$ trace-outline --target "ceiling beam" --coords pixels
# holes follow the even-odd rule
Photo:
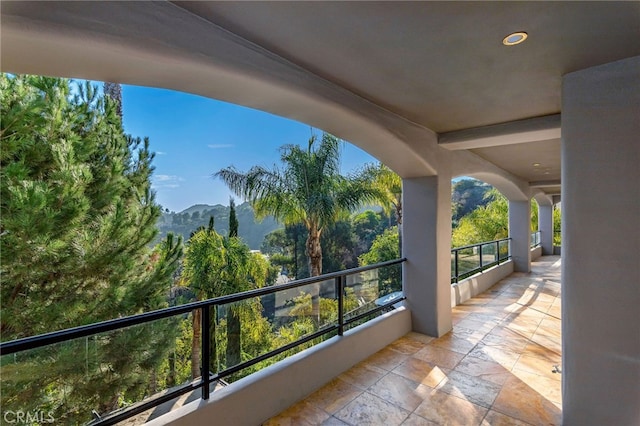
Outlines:
[[[515,144],[555,139],[560,138],[560,114],[555,114],[475,128],[443,133],[439,134],[438,141],[439,146],[451,150],[462,150]]]
[[[529,182],[529,186],[532,188],[543,188],[547,187],[560,186],[562,182],[558,179],[559,180],[555,180],[537,181]]]

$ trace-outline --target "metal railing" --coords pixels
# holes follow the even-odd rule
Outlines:
[[[466,278],[507,260],[511,258],[510,238],[503,239],[486,242],[451,249],[451,280],[452,284],[458,282],[462,279]]]
[[[349,276],[399,265],[407,259],[404,258],[294,281],[287,283],[238,293],[107,321],[0,343],[0,355],[4,356],[23,352],[102,333],[111,332],[138,325],[150,323],[154,321],[182,316],[183,320],[190,313],[199,311],[202,334],[200,364],[205,372],[200,378],[182,386],[168,390],[164,393],[111,413],[107,413],[102,417],[94,414],[95,419],[91,425],[112,425],[190,392],[200,389],[202,399],[208,399],[210,395],[210,387],[226,377],[304,344],[325,336],[342,335],[348,325],[354,326],[383,311],[390,310],[392,306],[405,298],[402,293],[396,293],[394,297],[387,297],[382,300],[379,288],[366,294],[376,294],[365,301],[364,309],[356,309],[345,313],[345,296],[347,287],[354,288],[358,285],[364,286],[363,282],[347,282]],[[317,297],[327,295],[337,301],[338,318],[326,324],[317,324],[317,330],[283,346],[217,372],[208,369],[212,347],[211,336],[212,319],[216,317],[216,309],[211,316],[213,308],[229,309],[230,304],[289,291],[283,299],[299,290],[308,289],[310,285],[318,286]],[[369,286],[380,286],[381,279],[376,276],[375,280],[366,281]],[[290,299],[278,308],[287,311],[290,307]],[[401,284],[401,274],[387,280],[399,281],[396,286]],[[367,298],[359,294],[358,299],[361,303]],[[389,286],[388,291],[395,291],[400,289]]]
[[[541,245],[541,231],[539,230],[531,233],[531,239],[530,244],[531,248],[535,248]]]

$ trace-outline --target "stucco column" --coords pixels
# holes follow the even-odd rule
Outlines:
[[[562,100],[562,246],[563,425],[640,425],[640,275],[639,261],[640,245],[640,61],[639,56],[567,74],[563,77]]]
[[[407,299],[406,304],[411,311],[413,331],[433,336],[440,336],[451,330],[451,267],[450,263],[451,237],[451,181],[448,175],[403,179],[403,255],[408,259],[403,265],[403,288]]]
[[[541,232],[541,239],[542,255],[553,255],[553,205],[544,205],[539,203],[538,208],[538,228]]]
[[[530,224],[531,220],[530,200],[522,201],[515,201],[509,200],[509,235],[511,238],[511,252],[514,265],[514,271],[521,272],[529,272],[531,260],[530,244],[531,236]]]

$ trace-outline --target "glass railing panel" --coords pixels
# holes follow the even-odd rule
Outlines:
[[[501,261],[509,258],[510,250],[510,241],[508,240],[501,240],[503,241],[499,241],[499,249],[498,247],[499,253],[499,258]]]
[[[191,315],[187,314],[75,339],[13,354],[5,355],[0,358],[0,374],[2,378],[1,406],[3,414],[15,415],[30,420],[27,424],[84,424],[96,419],[125,409],[135,403],[152,399],[192,381],[194,370],[196,376],[200,376],[200,369],[192,369],[193,324]],[[142,424],[153,412],[147,411],[136,416]]]
[[[455,257],[455,251],[452,250],[451,253],[451,279],[454,280],[455,278],[455,271],[456,271],[455,267],[456,262]]]
[[[458,250],[458,275],[462,276],[480,268],[480,261],[479,250],[478,246],[470,247]]]
[[[291,289],[284,290],[260,297],[251,298],[238,302],[218,305],[216,315],[216,372],[220,373],[273,351],[284,347],[315,332],[337,323],[337,304],[335,279],[330,279]],[[247,367],[224,378],[227,382],[235,381],[302,350],[312,346],[325,338],[315,339]]]
[[[497,244],[494,242],[490,242],[492,243],[481,244],[482,258],[482,262],[483,266],[489,265],[498,261],[497,254]]]
[[[379,307],[387,304],[396,300],[400,301],[402,297],[402,264],[396,264],[345,276],[344,311],[344,317],[345,321],[374,310]],[[350,328],[365,322],[372,317],[365,317],[346,328]],[[380,312],[374,312],[373,317],[380,315]]]

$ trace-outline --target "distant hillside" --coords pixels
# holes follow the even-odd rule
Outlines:
[[[229,206],[197,204],[177,213],[163,213],[157,224],[160,232],[155,242],[159,241],[170,232],[183,236],[186,243],[191,233],[201,226],[208,226],[210,216],[214,216],[214,229],[222,235],[228,235]],[[239,236],[248,244],[251,249],[258,250],[263,240],[265,235],[282,226],[271,217],[267,217],[262,222],[257,222],[253,211],[249,203],[246,202],[236,207],[236,213],[239,223]]]
[[[462,179],[452,184],[452,220],[454,228],[460,219],[474,210],[479,207],[486,205],[489,201],[485,198],[486,192],[490,190],[492,186],[483,182],[473,179]]]

